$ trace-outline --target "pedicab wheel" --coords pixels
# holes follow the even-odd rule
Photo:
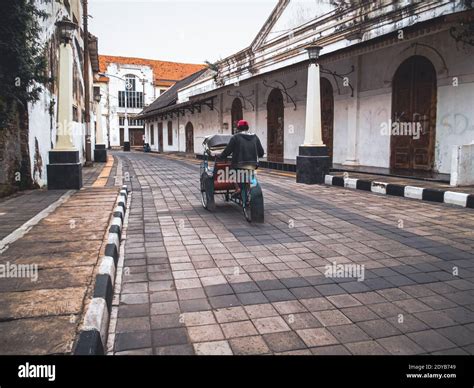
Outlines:
[[[208,177],[206,173],[201,174],[201,202],[203,207],[208,210],[211,211],[215,210],[214,192],[213,187],[213,181],[211,177]]]
[[[264,201],[262,192],[261,188],[259,184],[258,184],[250,189],[250,201],[249,206],[244,208],[244,214],[247,220],[247,221],[257,223],[264,223]]]
[[[251,194],[251,190],[248,186],[245,189],[245,204],[243,198],[241,198],[242,200],[242,207],[244,216],[248,222],[252,222],[252,214],[251,201],[252,199]]]
[[[248,205],[243,207],[243,213],[245,218],[248,222],[252,222],[251,207]]]

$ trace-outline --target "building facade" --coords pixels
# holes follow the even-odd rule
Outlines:
[[[212,133],[231,133],[238,119],[245,118],[254,132],[258,134],[266,151],[266,158],[273,162],[294,161],[304,140],[308,65],[308,55],[305,49],[310,43],[322,46],[319,63],[321,75],[320,83],[323,142],[328,146],[333,165],[337,167],[377,168],[382,171],[401,171],[413,175],[436,175],[448,180],[453,171],[453,161],[463,147],[469,147],[465,155],[470,155],[469,145],[474,142],[474,89],[473,4],[469,1],[387,1],[353,2],[318,0],[313,1],[281,0],[249,47],[221,61],[199,77],[177,91],[176,103],[152,112],[145,110],[142,114],[148,128],[170,124],[179,131],[179,151],[200,152],[203,138]]]
[[[96,87],[100,87],[104,107],[102,111],[105,118],[106,137],[110,147],[123,147],[125,135],[125,118],[128,117],[129,138],[131,147],[142,147],[145,140],[144,121],[135,117],[141,111],[176,82],[203,67],[202,65],[178,63],[138,58],[101,55],[99,57],[101,74],[95,83]]]
[[[68,139],[70,147],[78,152],[78,163],[84,164],[86,160],[87,135],[86,112],[86,90],[92,96],[92,79],[99,69],[97,51],[98,39],[90,33],[84,34],[83,18],[85,10],[83,2],[79,0],[67,0],[46,2],[37,0],[33,3],[37,9],[44,12],[48,16],[38,19],[40,30],[39,41],[33,43],[43,48],[46,62],[46,75],[51,81],[42,85],[38,100],[27,104],[25,132],[19,140],[27,144],[28,166],[18,167],[15,161],[19,151],[16,147],[12,146],[15,142],[9,128],[2,130],[2,141],[0,147],[0,159],[2,163],[2,174],[0,178],[0,186],[6,187],[5,194],[18,189],[16,179],[9,177],[27,174],[30,178],[29,187],[46,187],[49,181],[48,168],[51,152],[57,148],[61,135]],[[65,20],[73,26],[65,42],[60,23]],[[66,121],[61,124],[60,111],[69,113]],[[92,132],[90,140],[92,150],[95,145],[95,137]],[[95,116],[91,111],[90,125],[94,125]],[[85,41],[87,35],[89,51],[85,54]],[[23,130],[20,128],[13,128],[13,132]],[[88,73],[89,83],[84,71]]]

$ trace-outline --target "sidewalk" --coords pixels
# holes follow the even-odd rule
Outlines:
[[[18,195],[0,203],[0,212],[7,213],[2,216],[3,236],[13,231],[39,212],[51,205],[55,206],[57,199],[64,201],[55,209],[47,209],[45,217],[30,229],[24,236],[9,244],[0,256],[0,354],[67,354],[71,351],[83,313],[89,300],[97,264],[105,246],[106,232],[116,200],[119,187],[105,187],[107,179],[103,180],[99,187],[92,187],[98,180],[105,166],[98,164],[91,168],[84,169],[84,181],[88,183],[81,191],[36,191]]]

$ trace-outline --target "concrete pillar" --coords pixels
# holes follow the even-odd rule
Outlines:
[[[355,79],[352,80],[354,89],[354,97],[351,98],[348,107],[348,118],[347,122],[348,127],[347,140],[347,152],[346,159],[343,164],[349,166],[359,166],[359,161],[357,155],[358,149],[357,145],[358,141],[359,116],[360,106],[359,96],[360,82],[360,62],[361,58],[359,55],[356,60],[355,69]]]
[[[60,71],[59,78],[57,124],[57,140],[54,149],[57,150],[74,150],[74,146],[71,139],[73,120],[73,96],[72,92],[73,80],[73,52],[71,44],[60,44],[59,51],[59,67]]]
[[[474,185],[474,141],[473,143],[466,145],[453,146],[450,181],[450,186],[467,186]]]
[[[59,76],[57,126],[57,140],[54,149],[49,152],[49,163],[47,166],[47,171],[48,189],[80,189],[82,186],[82,166],[79,159],[79,151],[75,148],[71,139],[73,119],[73,113],[72,109],[73,105],[73,51],[70,42],[66,43],[61,43],[59,49]]]
[[[304,146],[316,146],[320,147],[325,146],[322,139],[321,109],[320,90],[320,70],[318,65],[314,63],[311,63],[308,69],[307,94],[305,130]]]
[[[94,162],[107,162],[107,153],[106,146],[104,140],[102,125],[102,104],[100,101],[96,103],[96,142],[94,152]]]
[[[104,144],[104,139],[102,125],[102,103],[97,101],[96,106],[96,118],[97,122],[96,127],[96,144]]]
[[[320,71],[318,63],[312,62],[308,68],[307,95],[306,109],[305,132],[304,144],[299,147],[299,155],[297,156],[296,177],[296,182],[301,183],[310,184],[323,183],[325,175],[329,172],[330,160],[327,147],[323,142],[322,137],[320,87]]]

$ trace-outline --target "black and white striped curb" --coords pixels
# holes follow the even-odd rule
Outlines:
[[[474,208],[474,195],[470,194],[437,189],[425,188],[381,182],[352,178],[347,178],[339,176],[325,175],[325,184],[335,186],[361,190],[382,194],[434,202],[443,203],[470,208]]]
[[[117,265],[119,257],[119,253],[123,224],[125,217],[128,194],[127,186],[125,184],[120,191],[109,231],[107,244],[105,248],[105,253],[101,260],[98,272],[96,276],[93,297],[85,315],[84,321],[82,325],[74,351],[74,355],[104,355],[107,338],[107,333],[112,305],[113,292]]]

